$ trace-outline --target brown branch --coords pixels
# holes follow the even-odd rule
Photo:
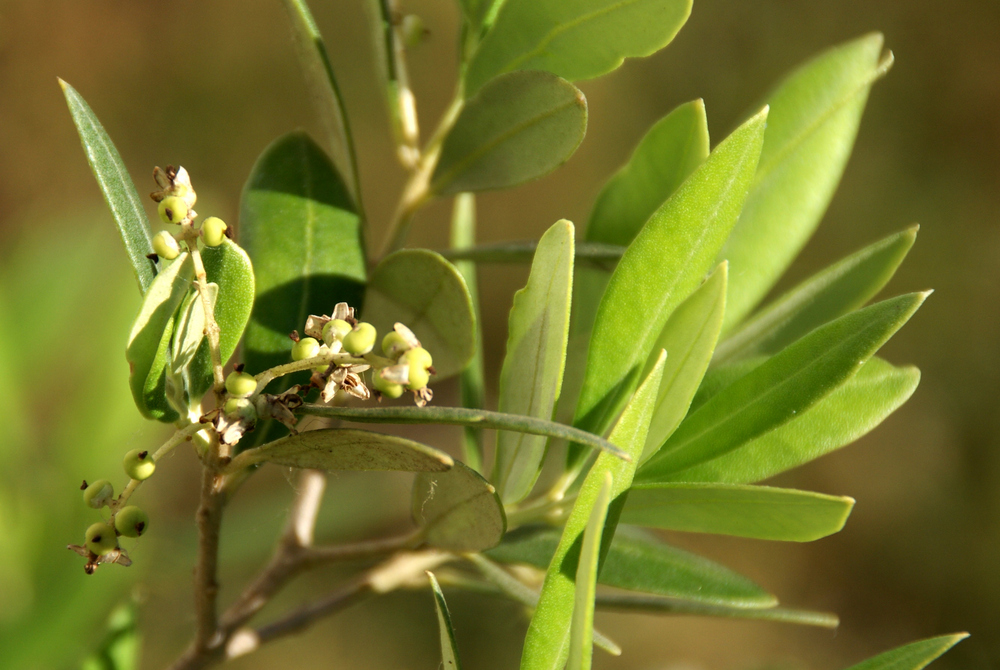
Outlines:
[[[193,647],[201,651],[207,650],[216,632],[217,626],[216,600],[219,586],[217,580],[218,553],[222,512],[224,505],[224,495],[218,486],[221,480],[213,468],[206,465],[203,469],[200,505],[196,515],[199,538],[198,560],[195,569],[195,603],[197,626]]]

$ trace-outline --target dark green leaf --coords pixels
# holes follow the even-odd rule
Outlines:
[[[453,467],[445,472],[417,474],[414,484],[412,502],[412,514],[414,519],[423,530],[423,538],[428,545],[456,552],[479,551],[498,545],[506,529],[506,519],[503,507],[493,487],[477,473],[460,462],[455,462]]]
[[[570,647],[566,670],[588,670],[592,667],[594,603],[602,537],[610,503],[613,480],[611,472],[605,472],[603,482],[594,503],[591,514],[583,533],[579,558],[575,578],[575,588],[573,612],[570,634]]]
[[[442,591],[433,573],[428,570],[428,575],[432,588],[439,627],[440,641],[442,652],[442,670],[462,670],[458,655],[457,645],[449,611]]]
[[[847,670],[920,670],[943,654],[960,641],[968,637],[968,633],[958,633],[917,641],[888,651],[853,666]]]
[[[835,614],[775,607],[758,609],[752,609],[704,604],[661,597],[624,594],[599,594],[596,602],[597,608],[627,612],[637,612],[747,619],[804,625],[833,629],[838,627],[839,619]]]
[[[504,188],[540,177],[554,170],[573,154],[585,136],[587,121],[587,106],[585,96],[570,83],[546,72],[523,71],[503,75],[491,81],[475,96],[466,103],[444,141],[439,159],[429,187],[434,194],[446,194]]]

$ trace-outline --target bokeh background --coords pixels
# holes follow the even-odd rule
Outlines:
[[[714,140],[723,137],[784,72],[825,47],[876,29],[884,32],[897,64],[874,88],[853,156],[833,205],[784,286],[865,244],[917,221],[922,225],[916,246],[888,289],[891,294],[933,287],[936,294],[883,352],[890,361],[919,365],[924,381],[910,402],[861,442],[780,478],[780,484],[855,496],[859,504],[843,533],[805,546],[677,535],[672,540],[732,565],[772,589],[786,605],[836,611],[843,621],[837,633],[765,623],[604,614],[598,625],[626,648],[620,659],[597,653],[597,667],[611,669],[840,668],[910,639],[961,630],[974,634],[939,662],[939,668],[985,668],[1000,665],[1000,420],[998,416],[1000,308],[1000,4],[986,0],[905,3],[696,0],[691,20],[668,49],[582,86],[591,106],[588,139],[564,169],[536,183],[479,198],[482,242],[537,236],[559,217],[584,224],[597,189],[624,160],[649,125],[682,101],[704,97]],[[106,209],[86,163],[55,77],[67,79],[86,97],[114,139],[141,192],[152,190],[152,166],[183,163],[197,180],[200,210],[236,222],[240,189],[258,153],[277,136],[296,128],[318,129],[277,0],[139,2],[123,0],[0,0],[0,400],[4,426],[0,445],[0,667],[73,668],[98,639],[107,612],[130,595],[140,598],[145,668],[163,667],[181,650],[193,626],[190,590],[197,469],[193,455],[179,449],[140,495],[154,528],[131,552],[137,565],[84,577],[79,558],[62,548],[90,523],[75,491],[81,479],[117,475],[122,452],[163,438],[163,430],[140,420],[128,395],[123,343],[139,300]],[[235,664],[233,668],[436,668],[439,656],[430,595],[419,591],[369,601]],[[372,239],[379,239],[401,186],[370,54],[366,18],[358,0],[312,2],[341,83],[357,141]],[[238,497],[223,531],[223,601],[230,599],[266,556],[291,499],[293,479],[274,468],[258,474]],[[406,527],[406,477],[332,476],[319,534],[330,541],[396,532]],[[518,608],[490,597],[450,595],[465,663],[468,668],[514,668],[526,622]],[[455,74],[456,8],[445,0],[403,0],[404,9],[423,15],[431,37],[409,57],[423,126],[431,127],[451,95]],[[495,386],[511,295],[526,279],[523,267],[482,268],[487,377]],[[421,213],[411,242],[434,248],[446,244],[447,202]],[[274,605],[277,612],[335,584],[336,572],[303,578]],[[459,433],[450,430],[419,435],[454,450]]]

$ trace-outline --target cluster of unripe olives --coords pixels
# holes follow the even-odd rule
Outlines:
[[[85,534],[85,546],[94,555],[101,556],[118,548],[118,536],[137,538],[145,533],[149,525],[148,515],[137,506],[129,505],[116,510],[111,520],[97,522],[88,527]],[[124,456],[123,465],[126,473],[131,479],[142,481],[150,477],[154,472],[157,465],[148,451],[133,449]],[[84,503],[89,507],[98,510],[114,504],[114,489],[110,481],[102,479],[90,483],[84,482],[82,487]]]
[[[169,166],[166,172],[154,171],[154,177],[164,190],[152,193],[153,199],[158,202],[158,213],[163,223],[179,225],[192,223],[196,213],[192,210],[197,198],[186,171],[182,168],[175,169]],[[216,247],[222,244],[226,236],[227,224],[217,217],[209,217],[203,221],[198,232],[207,247]],[[156,255],[167,260],[172,260],[178,257],[181,251],[176,237],[168,231],[161,231],[152,237],[152,246]]]

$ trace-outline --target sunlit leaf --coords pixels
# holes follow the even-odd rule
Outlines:
[[[170,366],[174,373],[178,374],[191,363],[195,356],[199,347],[205,339],[206,317],[205,308],[199,291],[195,289],[189,293],[177,312],[175,319],[174,333],[172,341]],[[205,288],[213,314],[217,302],[219,291],[218,285],[210,283]]]
[[[419,473],[414,482],[412,502],[412,517],[423,530],[423,537],[428,545],[452,551],[480,551],[498,545],[506,529],[506,518],[503,507],[493,486],[477,473],[460,462],[454,462],[454,466],[447,472]]]
[[[573,615],[571,624],[569,657],[566,666],[567,670],[589,670],[592,664],[594,603],[602,537],[607,516],[613,480],[611,472],[605,472],[604,481],[598,493],[582,536],[582,541],[575,579],[575,589]]]
[[[720,605],[713,605],[657,596],[625,594],[599,594],[596,601],[596,606],[601,609],[629,613],[664,614],[757,620],[819,627],[835,630],[839,624],[839,617],[831,613],[775,607],[765,608],[743,608]]]
[[[958,633],[922,640],[901,646],[866,660],[849,668],[848,670],[921,670],[956,644],[967,637],[969,633]]]

